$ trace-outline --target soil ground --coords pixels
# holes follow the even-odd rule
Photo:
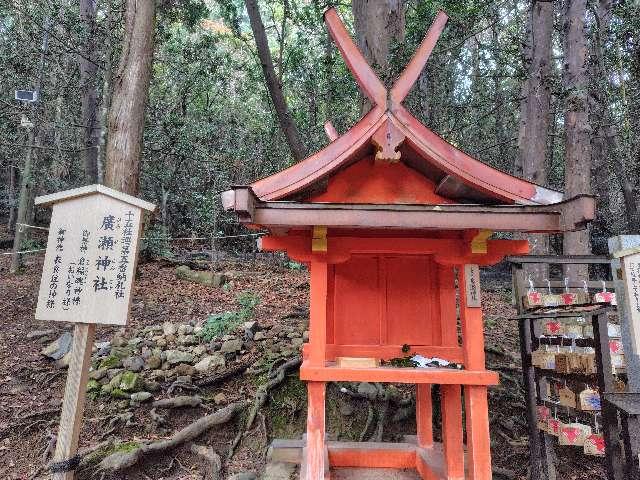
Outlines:
[[[43,255],[31,255],[19,275],[9,276],[9,255],[0,255],[0,444],[0,479],[48,478],[41,468],[43,455],[50,437],[56,430],[66,371],[55,367],[53,362],[40,355],[44,341],[26,337],[33,330],[55,329],[49,340],[68,329],[68,325],[34,321],[34,313]],[[219,268],[235,272],[232,288],[226,289],[208,287],[176,279],[173,265],[162,261],[147,261],[140,264],[138,278],[135,285],[129,329],[171,321],[176,322],[200,321],[210,313],[235,308],[237,293],[248,289],[260,297],[261,302],[256,311],[256,319],[263,328],[279,322],[295,323],[303,321],[287,313],[308,309],[308,277],[305,270],[288,268],[266,262],[225,262]],[[486,285],[483,300],[489,368],[501,371],[501,385],[491,389],[490,398],[493,464],[507,473],[507,478],[527,479],[528,450],[524,397],[520,381],[518,336],[510,300],[510,282],[505,279],[501,281],[493,280]],[[265,452],[271,439],[279,437],[299,438],[303,432],[306,412],[304,389],[293,374],[271,396],[269,404],[263,410],[259,424],[241,444],[232,460],[225,463],[223,478],[236,472],[251,471],[261,474],[264,468]],[[200,417],[210,408],[175,411],[168,417],[170,425],[162,432],[150,424],[148,407],[133,408],[134,417],[130,425],[117,425],[109,432],[108,419],[118,412],[117,402],[88,398],[80,439],[80,448],[96,444],[104,438],[106,432],[123,440],[145,440],[162,438]],[[185,445],[165,455],[145,459],[137,466],[110,478],[138,480],[159,479],[172,480],[201,478],[202,466]],[[563,480],[605,479],[602,461],[570,447],[559,447],[559,478]],[[347,420],[339,414],[339,393],[334,386],[328,393],[328,424],[331,437],[358,435],[363,420],[358,412],[367,410],[364,404]],[[209,395],[222,392],[232,401],[252,397],[258,383],[253,376],[245,375],[232,378],[202,394]],[[222,455],[237,432],[238,421],[233,421],[203,435],[196,443],[213,446]],[[395,422],[385,430],[385,440],[392,440],[402,435],[415,433],[415,423],[410,419]],[[117,329],[99,326],[96,341],[110,340]],[[370,478],[345,471],[335,478]],[[97,478],[92,470],[79,473],[78,478]]]

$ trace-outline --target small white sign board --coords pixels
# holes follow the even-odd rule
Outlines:
[[[143,209],[151,211],[156,207],[151,204],[100,185],[94,185],[36,198],[36,204],[53,206],[46,252],[35,318],[42,320],[121,325],[125,325],[128,318],[133,280],[136,265]]]
[[[629,322],[636,352],[640,351],[640,253],[635,253],[621,258],[621,264],[625,283]]]
[[[480,283],[479,266],[475,264],[466,264],[464,267],[465,286],[466,298],[466,307],[481,307],[481,296]]]

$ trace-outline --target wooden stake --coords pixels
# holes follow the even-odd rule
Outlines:
[[[91,356],[95,335],[96,324],[79,323],[75,325],[71,357],[68,369],[67,379],[57,439],[56,449],[53,462],[62,462],[72,459],[77,451],[81,424],[86,396],[86,390]],[[53,480],[73,480],[75,473],[71,471],[54,473]]]

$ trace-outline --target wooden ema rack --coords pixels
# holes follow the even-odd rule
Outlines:
[[[331,142],[326,147],[286,169],[247,185],[235,186],[221,195],[224,208],[235,212],[240,222],[249,228],[267,230],[270,234],[260,240],[261,250],[286,252],[289,257],[307,265],[310,273],[310,340],[305,346],[300,374],[308,388],[308,417],[301,472],[305,480],[320,480],[329,477],[330,467],[346,466],[415,468],[426,479],[460,479],[487,480],[492,479],[487,398],[487,386],[498,383],[498,375],[485,369],[483,322],[480,298],[479,265],[493,265],[508,255],[527,254],[527,241],[488,240],[494,231],[553,232],[582,230],[595,215],[594,198],[583,195],[565,200],[563,194],[501,172],[464,153],[421,124],[401,103],[418,78],[448,18],[440,11],[412,60],[390,90],[386,88],[358,49],[334,9],[328,9],[324,16],[328,30],[363,93],[369,98],[373,108],[340,137],[329,121],[325,126]],[[366,381],[416,384],[416,441],[398,444],[340,444],[325,441],[325,389],[329,381]],[[463,365],[463,369],[371,368],[340,368],[334,364],[336,357],[369,357],[387,359],[409,355],[435,356]],[[432,385],[440,385],[443,422],[442,446],[433,442]],[[466,428],[466,450],[463,444],[463,393]],[[409,352],[402,352],[404,343],[411,347]]]

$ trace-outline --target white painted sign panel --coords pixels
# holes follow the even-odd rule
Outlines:
[[[41,320],[122,325],[127,323],[140,234],[142,208],[101,193],[94,193],[88,195],[61,199],[53,208],[35,318]]]
[[[635,343],[635,351],[640,351],[640,252],[621,258],[622,267],[625,283],[627,303],[628,307],[629,323],[633,333],[633,340]]]
[[[465,277],[466,305],[469,307],[481,307],[481,301],[480,280],[479,269],[478,265],[472,264],[467,264],[464,266],[465,272]]]

